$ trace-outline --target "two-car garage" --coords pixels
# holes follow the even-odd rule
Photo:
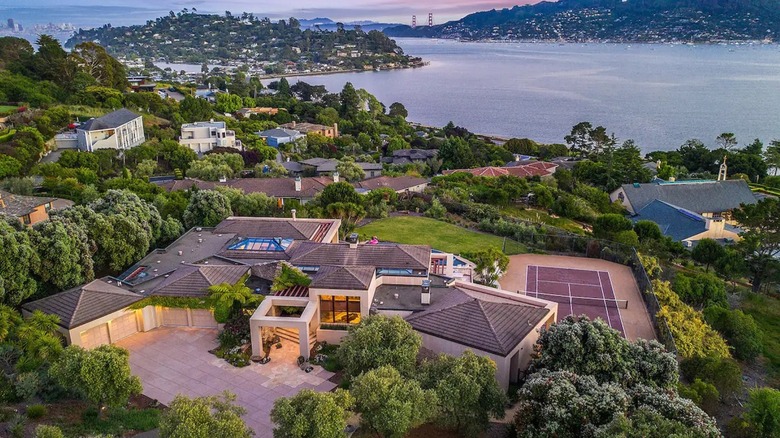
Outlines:
[[[211,310],[205,309],[170,308],[164,307],[159,309],[160,326],[177,327],[216,328],[218,325]]]
[[[100,323],[79,333],[80,345],[85,348],[93,348],[100,345],[113,343],[139,332],[138,311],[126,311],[126,312],[106,322]]]

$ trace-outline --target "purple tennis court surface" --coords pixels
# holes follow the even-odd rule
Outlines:
[[[526,295],[558,303],[558,321],[571,314],[576,315],[584,314],[592,319],[600,318],[613,328],[619,331],[625,336],[620,310],[620,305],[628,305],[625,301],[621,302],[616,300],[610,277],[608,272],[573,269],[568,268],[533,266],[527,266],[526,289]]]

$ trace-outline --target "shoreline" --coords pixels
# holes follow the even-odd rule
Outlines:
[[[761,45],[774,46],[780,45],[780,41],[748,40],[723,40],[701,41],[667,40],[669,41],[635,41],[629,40],[625,41],[613,40],[555,40],[533,39],[493,39],[489,38],[475,39],[467,39],[443,36],[439,37],[411,36],[388,36],[393,39],[443,40],[464,43],[505,44],[547,44],[568,45],[597,44],[624,45],[649,45],[694,46],[698,45],[711,46],[716,46],[720,45],[731,46]]]

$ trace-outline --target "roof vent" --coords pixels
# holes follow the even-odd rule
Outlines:
[[[358,233],[352,233],[347,237],[346,241],[352,244],[357,244],[358,242],[359,237]]]
[[[636,182],[634,184],[633,182],[633,186],[634,188],[638,188],[640,187],[640,183]]]
[[[200,232],[202,231],[202,227],[196,227],[195,230],[196,232]]]

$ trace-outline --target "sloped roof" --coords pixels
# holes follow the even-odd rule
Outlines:
[[[648,220],[656,223],[663,234],[670,237],[676,241],[681,241],[692,236],[702,233],[706,230],[706,219],[697,213],[689,212],[661,201],[657,200],[653,200],[638,212],[638,214],[631,219],[635,222],[641,220]]]
[[[258,192],[267,194],[268,196],[280,198],[313,198],[319,193],[328,185],[333,183],[333,179],[325,177],[313,177],[309,178],[301,178],[301,191],[295,191],[295,178],[246,178],[230,180],[225,185],[235,188],[241,188],[246,194]]]
[[[191,189],[193,187],[203,190],[210,190],[219,185],[216,182],[206,181],[195,179],[186,178],[181,180],[169,180],[161,183],[158,185],[168,191],[185,190]]]
[[[303,135],[299,131],[295,130],[276,128],[268,130],[262,131],[257,133],[258,136],[262,137],[285,138],[290,137],[290,138],[299,136]]]
[[[299,242],[291,248],[291,263],[300,266],[369,266],[377,268],[416,269],[428,269],[430,261],[430,246],[392,244],[368,245],[359,245],[355,248],[351,248],[349,244],[319,244],[311,242]]]
[[[502,356],[506,356],[523,341],[538,323],[550,313],[548,309],[523,305],[486,301],[475,298],[457,289],[453,289],[445,298],[434,304],[427,310],[410,315],[406,319],[415,330],[477,349]]]
[[[349,290],[367,290],[375,274],[375,268],[371,266],[322,266],[313,277],[310,287]]]
[[[125,308],[142,299],[141,295],[128,291],[99,279],[84,285],[55,294],[45,298],[22,305],[22,308],[28,311],[40,310],[45,313],[56,315],[61,319],[59,325],[67,329],[71,329]]]
[[[509,175],[509,173],[506,169],[498,167],[479,167],[481,168],[465,169],[445,170],[442,174],[447,175],[459,172],[466,172],[476,176],[494,177],[506,175]]]
[[[232,233],[243,238],[285,238],[299,240],[322,240],[323,231],[327,232],[337,222],[332,219],[322,219],[312,220],[300,219],[296,220],[290,219],[260,218],[248,217],[229,217],[218,224],[213,233]]]
[[[151,295],[164,296],[191,297],[199,297],[208,296],[208,288],[214,285],[224,283],[234,284],[244,275],[249,271],[249,267],[238,265],[203,265],[199,266],[195,265],[183,265],[171,274],[152,291]]]
[[[667,182],[659,181],[643,184],[623,184],[622,188],[634,211],[638,212],[656,199],[684,209],[698,213],[718,213],[732,210],[740,207],[740,204],[752,204],[757,202],[755,197],[744,180],[712,181],[695,181]]]
[[[3,213],[17,217],[21,217],[31,213],[38,207],[47,203],[53,202],[60,198],[44,197],[39,197],[16,195],[0,189],[0,213]]]
[[[386,187],[390,188],[396,191],[400,191],[428,183],[427,179],[408,176],[393,177],[387,176],[379,176],[374,178],[370,178],[353,184],[358,188],[370,190]]]
[[[91,119],[79,126],[78,130],[94,131],[117,128],[127,123],[140,117],[142,117],[125,108],[122,108],[99,118]]]
[[[510,175],[519,177],[548,176],[554,173],[558,166],[557,164],[539,161],[530,161],[526,162],[513,162],[509,163],[504,167],[492,167],[492,166],[469,169],[463,169],[447,170],[442,173],[447,175],[459,172],[467,172],[476,176],[495,177],[506,175]]]

